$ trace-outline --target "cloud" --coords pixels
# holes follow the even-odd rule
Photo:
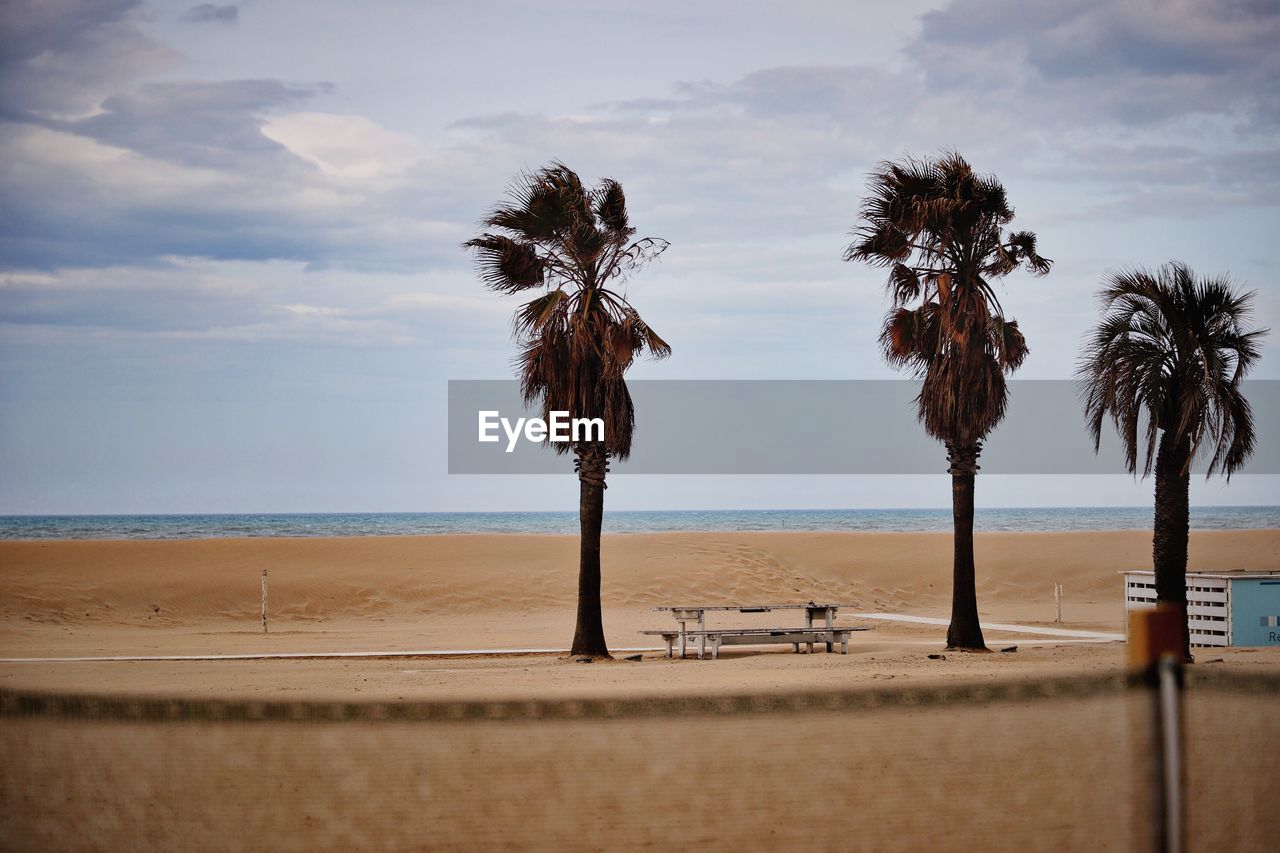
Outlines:
[[[442,311],[464,313],[494,314],[509,315],[513,309],[511,302],[496,299],[489,295],[483,296],[469,296],[427,291],[418,291],[395,294],[385,300],[378,310],[388,315],[401,315],[405,312],[426,312],[437,313]]]
[[[183,20],[196,23],[218,23],[226,25],[231,25],[237,22],[239,13],[238,6],[234,4],[220,5],[209,3],[203,3],[192,7],[183,16]]]
[[[1039,177],[1065,186],[1090,185],[1096,188],[1091,202],[1066,218],[1075,221],[1130,219],[1135,216],[1161,218],[1198,218],[1233,209],[1275,207],[1280,188],[1280,152],[1274,149],[1239,146],[1227,151],[1165,143],[1121,144],[1114,142],[1082,142],[1071,149],[1070,156],[1036,170]]]
[[[194,331],[213,326],[249,323],[259,318],[258,304],[271,289],[262,282],[252,287],[241,281],[229,288],[216,276],[184,264],[168,264],[153,269],[118,268],[64,270],[56,276],[9,276],[0,283],[0,322],[18,326],[55,326],[70,329],[111,329],[136,333]]]
[[[347,313],[345,309],[324,306],[297,303],[276,306],[293,314],[304,316],[335,317],[342,316]]]
[[[26,52],[10,48],[1,59],[8,70],[57,69],[55,81],[74,81],[79,99],[66,100],[62,88],[32,74],[11,94],[8,121],[0,117],[0,213],[8,224],[0,237],[0,266],[34,270],[149,265],[171,256],[231,260],[292,259],[316,268],[339,266],[366,269],[403,270],[465,263],[458,246],[491,192],[484,159],[489,151],[464,147],[432,151],[409,135],[385,128],[365,116],[327,113],[306,108],[333,91],[327,84],[291,84],[272,79],[144,82],[156,63],[132,61],[126,54],[135,47],[167,61],[173,55],[140,34],[135,5],[119,1],[88,15],[77,4],[60,17],[33,13],[23,22],[36,46]]]
[[[0,210],[10,225],[0,237],[0,259],[10,268],[46,269],[143,264],[172,255],[221,259],[291,259],[320,267],[334,265],[389,269],[421,268],[446,256],[461,264],[457,243],[466,237],[462,224],[450,220],[457,196],[434,188],[458,183],[466,174],[480,174],[479,161],[465,153],[444,153],[423,164],[426,148],[363,117],[284,112],[324,91],[322,87],[299,87],[268,80],[150,84],[104,100],[99,114],[83,119],[0,124]]]
[[[102,98],[146,75],[165,71],[178,64],[179,54],[144,34],[135,23],[140,13],[138,0],[100,0],[90,3],[73,0],[8,0],[0,9],[0,118],[62,117],[89,114],[96,110]]]
[[[454,283],[395,275],[372,276],[330,271],[306,273],[298,263],[274,262],[241,263],[169,258],[149,267],[123,266],[58,270],[57,274],[29,273],[0,273],[0,324],[10,338],[22,332],[39,335],[41,340],[75,341],[86,335],[127,339],[270,340],[371,345],[401,345],[421,338],[436,339],[447,329],[455,333],[498,316],[503,327],[512,307],[497,299],[447,294]]]
[[[1072,1],[1011,6],[1011,0],[959,0],[925,18],[900,66],[825,65],[766,68],[733,80],[674,83],[671,91],[561,114],[506,113],[465,118],[431,145],[358,114],[318,109],[329,88],[270,80],[186,81],[125,85],[98,100],[90,116],[42,119],[3,133],[10,152],[6,213],[20,224],[0,241],[9,266],[141,264],[160,256],[299,260],[318,267],[410,269],[463,264],[456,246],[514,171],[558,156],[585,174],[619,176],[655,234],[679,234],[693,250],[745,239],[785,238],[845,231],[866,172],[876,160],[951,146],[1002,175],[1108,184],[1106,207],[1119,216],[1126,197],[1166,190],[1188,204],[1198,197],[1219,205],[1263,203],[1276,171],[1257,139],[1242,145],[1224,129],[1205,131],[1184,124],[1226,111],[1257,128],[1263,124],[1255,83],[1275,63],[1260,48],[1273,16],[1244,7],[1220,8],[1213,23],[1194,7],[1150,10],[1150,34],[1124,6]],[[75,44],[139,40],[130,4],[118,3],[112,12],[65,26],[63,41]],[[1258,164],[1260,190],[1211,188],[1232,173],[1228,160],[1239,151]],[[1145,98],[1148,113],[1136,124],[1114,105]],[[1105,151],[1093,142],[1101,126],[1126,130]],[[1186,86],[1233,91],[1204,101],[1181,96]],[[1090,56],[1127,53],[1108,64]],[[1099,87],[1113,100],[1097,104]]]
[[[1150,123],[1195,114],[1223,115],[1273,130],[1280,119],[1280,57],[1274,47],[1280,40],[1280,6],[1255,0],[1129,0],[1120,3],[1097,0],[955,0],[946,7],[923,15],[920,35],[906,52],[925,71],[930,85],[945,90],[986,87],[991,94],[1006,97],[1030,115],[1056,123],[1104,119],[1130,124]]]
[[[175,164],[240,171],[259,168],[274,171],[288,167],[290,158],[279,144],[264,136],[261,128],[270,115],[295,106],[326,89],[321,86],[304,87],[287,85],[276,80],[240,80],[232,81],[151,84],[104,99],[97,114],[79,121],[51,123],[52,127]]]
[[[408,134],[393,132],[362,116],[296,112],[269,119],[258,131],[260,136],[275,141],[299,157],[315,165],[326,174],[341,178],[366,179],[391,176],[401,173],[427,156],[427,147]]]
[[[254,179],[254,169],[239,172],[172,162],[70,133],[35,126],[11,125],[0,128],[0,149],[5,155],[0,177],[5,190],[0,206],[8,226],[0,237],[0,256],[10,268],[49,269],[151,262],[170,255],[231,258],[312,257],[318,255],[316,225],[334,216],[323,214],[324,197],[283,181],[268,185]],[[312,223],[311,229],[298,229],[280,214],[291,206]]]
[[[105,68],[98,96],[80,112],[66,109],[58,87],[29,76],[21,113],[0,124],[0,264],[14,271],[162,268],[174,257],[225,262],[282,260],[314,270],[466,274],[469,262],[458,247],[516,172],[560,157],[589,179],[608,174],[623,181],[640,231],[676,242],[654,277],[714,280],[700,295],[673,290],[691,314],[735,294],[746,311],[769,312],[782,291],[805,310],[840,301],[838,281],[863,274],[838,260],[868,171],[877,160],[955,146],[980,169],[998,171],[1020,208],[1019,224],[1039,230],[1045,221],[1129,221],[1271,205],[1280,194],[1280,170],[1270,101],[1276,61],[1263,49],[1276,17],[1260,5],[1221,4],[1207,16],[1196,5],[1142,8],[1145,19],[1120,4],[958,0],[927,16],[897,65],[798,65],[764,68],[727,80],[674,81],[667,90],[558,112],[500,112],[463,118],[429,141],[369,118],[325,85],[265,79],[146,82],[170,52],[140,34],[133,3],[106,4],[107,12],[47,24],[49,55],[69,81]],[[470,310],[462,287],[397,303],[397,310]],[[294,320],[357,320],[357,314],[309,314],[286,306],[347,308],[295,294],[269,304]],[[223,329],[264,323],[265,303]],[[143,47],[152,59],[138,63],[115,48],[116,43]],[[7,67],[26,68],[31,59],[6,57]]]

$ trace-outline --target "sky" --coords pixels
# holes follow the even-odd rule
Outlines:
[[[241,3],[0,0],[0,513],[67,513],[531,510],[575,507],[576,479],[566,476],[448,476],[445,440],[446,381],[512,377],[510,317],[518,302],[484,290],[461,246],[517,174],[559,158],[591,182],[608,175],[623,183],[638,232],[671,241],[667,254],[628,283],[629,298],[675,350],[670,360],[638,364],[630,375],[648,379],[890,379],[874,340],[886,306],[882,271],[842,262],[868,173],[878,161],[953,149],[1006,185],[1019,228],[1035,231],[1054,271],[1043,279],[1016,272],[1001,283],[1001,299],[1032,347],[1018,378],[1068,379],[1097,309],[1094,295],[1107,271],[1177,259],[1256,290],[1257,325],[1280,329],[1280,5],[1272,0],[967,0],[870,3],[748,0],[465,2],[247,0]],[[948,506],[951,495],[941,448],[938,477],[613,476],[605,502],[615,509]],[[978,506],[1139,505],[1151,502],[1151,482],[1117,476],[986,476],[978,482]],[[1280,504],[1280,477],[1256,475],[1193,483],[1193,503]],[[1274,334],[1253,376],[1280,379]]]

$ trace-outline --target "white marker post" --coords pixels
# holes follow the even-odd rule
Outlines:
[[[261,621],[263,634],[267,633],[268,627],[267,607],[268,581],[267,570],[263,569],[261,577]]]
[[[1061,623],[1062,619],[1061,601],[1063,588],[1061,584],[1055,582],[1054,586],[1055,608],[1055,623]]]

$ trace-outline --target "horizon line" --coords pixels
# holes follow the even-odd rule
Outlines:
[[[116,512],[78,512],[0,513],[0,518],[116,518],[145,517],[174,518],[195,516],[222,517],[245,516],[305,516],[328,515],[364,516],[393,515],[575,515],[577,510],[511,510],[356,510],[260,511]],[[759,512],[763,513],[786,512],[893,512],[950,511],[950,506],[920,506],[916,507],[817,507],[787,508],[783,507],[650,509],[605,509],[605,514],[630,513],[650,513]],[[1152,504],[1117,504],[1113,505],[1070,505],[975,507],[976,512],[1010,511],[1111,510],[1155,509]],[[1204,504],[1191,506],[1189,511],[1259,509],[1280,509],[1280,504]]]

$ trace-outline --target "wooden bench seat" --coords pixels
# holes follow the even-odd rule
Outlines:
[[[815,643],[825,643],[828,652],[832,651],[835,644],[840,644],[842,654],[847,654],[849,633],[856,631],[871,630],[867,627],[842,626],[829,628],[806,627],[784,628],[731,628],[682,631],[678,629],[640,631],[644,635],[661,636],[666,644],[666,657],[673,657],[674,645],[681,636],[699,638],[699,659],[704,658],[707,644],[711,646],[712,660],[717,659],[721,645],[747,645],[790,644],[797,654],[800,650],[800,645],[804,643],[811,654]]]

